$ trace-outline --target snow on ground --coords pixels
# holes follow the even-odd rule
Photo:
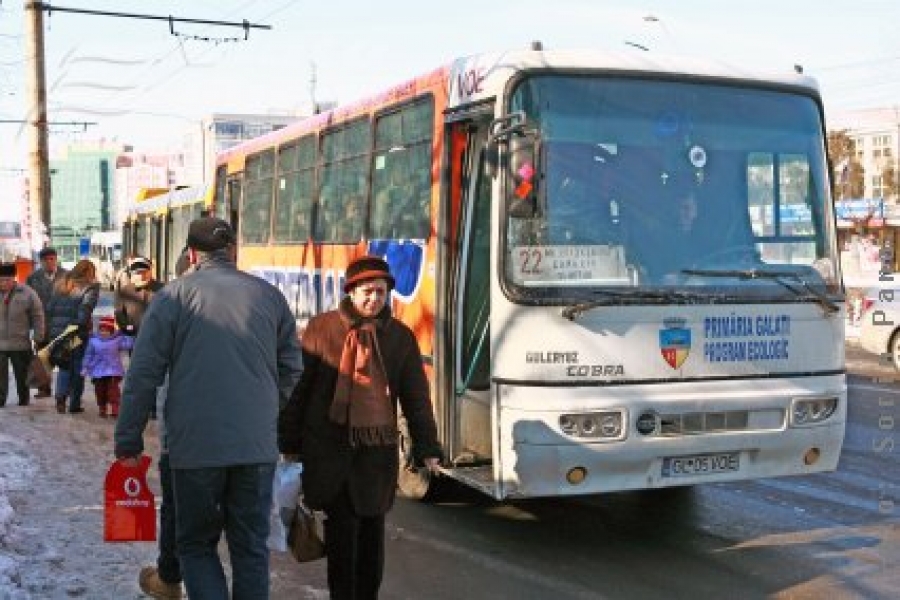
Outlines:
[[[30,406],[18,407],[11,373],[11,389],[6,406],[0,409],[0,600],[50,600],[76,598],[92,600],[124,600],[146,598],[139,590],[137,578],[141,566],[155,564],[156,543],[103,543],[103,529],[102,490],[105,473],[112,459],[114,421],[99,418],[92,391],[86,392],[84,400],[85,412],[77,415],[57,414],[52,399],[32,400]],[[301,565],[284,553],[272,553],[272,599],[327,599],[324,560]],[[145,435],[146,452],[154,458],[148,482],[158,498],[159,488],[155,463],[157,452],[155,424],[151,422]],[[223,545],[219,553],[228,556]]]

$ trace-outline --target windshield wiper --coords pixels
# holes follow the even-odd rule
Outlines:
[[[740,279],[766,279],[774,281],[799,297],[806,297],[803,292],[783,279],[795,279],[807,293],[811,295],[822,308],[826,315],[840,311],[839,306],[832,302],[826,295],[812,287],[800,274],[792,271],[781,271],[763,270],[752,268],[754,269],[683,269],[682,273],[690,275],[717,277],[734,277]]]
[[[657,303],[678,302],[683,303],[707,296],[674,290],[593,290],[594,294],[603,295],[605,299],[587,301],[571,305],[562,309],[561,314],[564,318],[573,321],[583,313],[597,307],[610,305],[609,298],[653,300]]]

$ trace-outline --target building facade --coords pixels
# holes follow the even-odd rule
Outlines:
[[[303,117],[296,114],[262,114],[214,113],[200,120],[199,125],[191,125],[184,134],[185,180],[180,184],[187,185],[207,185],[212,182],[215,166],[216,155],[242,142],[268,133],[281,128]]]
[[[74,261],[80,257],[79,241],[94,232],[114,229],[115,208],[114,174],[117,156],[124,150],[120,143],[102,141],[74,144],[63,147],[50,161],[51,195],[51,207],[50,243],[58,250],[61,261]]]
[[[854,144],[856,153],[855,160],[862,166],[864,173],[864,198],[884,198],[888,203],[898,204],[898,173],[900,173],[900,107],[893,108],[878,108],[844,112],[829,120],[827,128],[831,131],[845,131]]]
[[[212,184],[216,155],[243,141],[264,135],[303,117],[295,114],[257,114],[215,113],[199,121],[184,134],[181,149],[168,152],[138,150],[129,145],[114,141],[103,140],[73,143],[56,149],[50,160],[51,198],[51,224],[46,232],[39,220],[39,210],[29,202],[27,178],[22,179],[21,200],[25,208],[22,213],[22,238],[35,254],[46,242],[58,249],[61,260],[68,262],[78,260],[82,253],[81,241],[96,232],[118,230],[140,190],[149,188],[168,189],[185,186],[203,186]]]
[[[842,253],[842,266],[846,285],[853,287],[855,281],[869,281],[877,278],[879,272],[885,268],[896,273],[899,269],[895,249],[900,241],[900,199],[898,193],[900,178],[900,107],[876,108],[843,112],[828,120],[828,131],[845,131],[855,146],[855,160],[863,168],[864,193],[862,198],[841,200],[835,203],[838,220],[838,240]]]

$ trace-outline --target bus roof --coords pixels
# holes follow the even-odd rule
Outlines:
[[[211,186],[185,186],[132,203],[127,210],[129,215],[150,213],[164,211],[169,208],[190,204],[200,201],[207,197],[211,190]]]
[[[217,164],[225,164],[233,157],[244,156],[317,130],[403,99],[413,97],[427,90],[441,89],[448,94],[447,105],[449,109],[499,96],[512,76],[526,70],[546,69],[569,70],[589,70],[613,75],[716,80],[738,84],[789,88],[819,98],[819,88],[814,78],[798,73],[795,66],[776,72],[737,67],[719,60],[644,52],[565,49],[555,50],[529,50],[525,49],[474,55],[458,59],[429,73],[403,82],[375,95],[311,117],[303,118],[288,126],[234,146],[218,156]]]
[[[645,52],[560,49],[549,51],[517,50],[499,53],[474,55],[454,61],[450,69],[448,84],[450,108],[499,95],[508,80],[515,74],[524,70],[547,69],[554,70],[583,69],[614,75],[677,78],[715,79],[735,83],[792,88],[817,96],[819,87],[814,79],[797,72],[795,67],[776,72],[739,67],[719,60]],[[471,85],[475,80],[480,84],[476,87]]]

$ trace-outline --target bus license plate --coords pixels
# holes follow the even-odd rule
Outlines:
[[[663,459],[662,468],[662,477],[675,477],[704,475],[738,471],[740,466],[739,453],[717,453],[675,457],[667,457]]]

